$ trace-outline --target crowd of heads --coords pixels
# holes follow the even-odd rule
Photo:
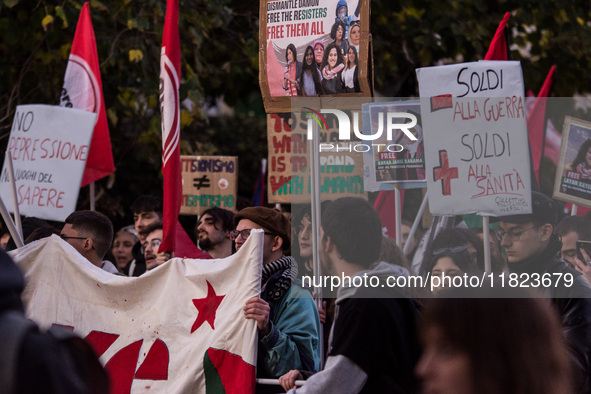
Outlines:
[[[424,298],[426,306],[419,324],[423,347],[422,357],[416,366],[416,376],[423,381],[425,390],[460,393],[497,393],[514,392],[545,393],[570,392],[574,379],[565,352],[565,345],[556,311],[543,300],[534,298],[520,289],[496,289],[487,283],[479,293],[476,289],[439,285],[426,292],[410,292],[413,296]],[[314,238],[318,235],[317,244],[323,276],[345,273],[368,272],[388,264],[404,275],[419,275],[424,278],[480,275],[486,271],[482,228],[469,229],[462,223],[434,234],[427,232],[422,240],[409,234],[414,223],[403,222],[403,243],[410,243],[406,257],[393,239],[385,236],[379,214],[369,202],[358,198],[341,198],[334,201],[323,201],[317,229],[312,224],[313,216],[310,204],[294,205],[292,215],[274,208],[248,207],[236,213],[216,207],[205,210],[198,218],[195,233],[198,247],[215,258],[224,258],[240,251],[254,230],[262,230],[263,244],[262,258],[263,267],[293,254],[301,277],[314,274],[313,255]],[[147,272],[165,263],[172,257],[158,250],[163,240],[162,199],[143,195],[131,206],[134,224],[122,227],[115,234],[110,220],[103,214],[93,211],[77,211],[68,216],[60,231],[36,219],[26,221],[27,243],[56,234],[95,266],[105,269],[103,260],[109,252],[117,270],[131,276],[128,265],[142,255]],[[535,191],[532,196],[533,213],[526,215],[511,215],[499,218],[498,228],[490,230],[490,250],[491,272],[499,275],[530,267],[533,261],[553,258],[572,267],[591,262],[590,255],[580,252],[578,242],[591,240],[591,219],[575,215],[560,221],[557,202]],[[416,269],[410,263],[420,243],[424,251]],[[328,309],[334,314],[334,303]]]

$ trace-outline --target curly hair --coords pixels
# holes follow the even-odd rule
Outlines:
[[[328,58],[330,53],[332,49],[335,49],[337,53],[337,62],[335,66],[335,67],[339,65],[340,64],[344,63],[342,52],[339,46],[334,43],[332,43],[327,46],[325,50],[323,59],[322,64],[320,68],[322,70],[327,64],[328,66]]]

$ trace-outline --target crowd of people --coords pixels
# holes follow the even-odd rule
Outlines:
[[[477,288],[452,285],[454,277],[481,276],[485,273],[482,229],[470,229],[458,218],[449,229],[428,232],[423,239],[409,237],[410,222],[403,225],[404,243],[410,243],[406,257],[393,240],[384,236],[379,215],[370,202],[357,198],[343,198],[321,204],[320,229],[313,228],[310,205],[294,206],[291,213],[264,207],[247,207],[235,213],[214,206],[201,214],[194,232],[203,258],[223,259],[239,251],[255,228],[264,230],[261,294],[244,303],[244,318],[256,320],[258,335],[257,377],[279,379],[280,386],[292,393],[591,393],[591,258],[586,251],[577,247],[577,241],[591,241],[591,219],[575,215],[561,220],[557,203],[541,193],[532,192],[532,214],[498,217],[499,224],[490,240],[492,275],[519,275],[519,286],[501,286],[492,280]],[[131,205],[135,222],[114,232],[110,219],[96,211],[74,211],[59,231],[38,219],[26,219],[22,226],[27,244],[56,233],[92,264],[112,274],[138,277],[168,262],[174,255],[158,250],[163,238],[161,198],[142,195]],[[365,285],[343,280],[336,292],[320,299],[302,278],[314,276],[312,245],[317,234],[322,276],[365,278]],[[0,281],[0,316],[7,310],[23,308],[14,297],[23,283]],[[438,286],[390,286],[390,278],[410,277],[441,278]],[[536,275],[571,276],[572,282],[560,281],[533,290]],[[0,266],[3,275],[13,268],[3,253]],[[413,256],[421,244],[424,249],[417,265]],[[306,380],[300,388],[295,383]]]

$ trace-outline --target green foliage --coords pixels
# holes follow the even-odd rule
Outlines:
[[[483,59],[504,12],[512,12],[509,24],[513,43],[520,47],[512,50],[513,58],[522,62],[526,87],[537,94],[551,66],[557,65],[553,90],[554,96],[570,96],[575,92],[588,92],[591,86],[591,14],[588,0],[555,1],[551,0],[451,0],[438,2],[422,0],[373,0],[371,27],[373,33],[375,89],[382,95],[405,97],[417,95],[415,68],[439,64]],[[181,116],[182,154],[219,154],[239,156],[239,195],[251,198],[262,157],[266,156],[266,123],[258,82],[258,20],[259,2],[252,0],[180,0],[180,32],[182,51],[181,99],[184,103]],[[117,172],[99,183],[98,209],[111,215],[117,225],[129,222],[129,217],[121,219],[134,199],[142,193],[161,193],[161,140],[158,86],[160,51],[166,6],[166,0],[91,0],[91,16],[95,31],[105,99]],[[34,103],[57,104],[82,1],[78,0],[40,0],[33,2],[3,0],[0,4],[0,126],[0,148],[4,148],[16,105]],[[208,118],[200,108],[220,97],[235,110],[233,116]],[[81,207],[88,207],[87,192],[82,191],[79,203]]]
[[[513,60],[521,60],[526,88],[538,93],[552,65],[557,67],[553,87],[553,95],[559,97],[570,97],[576,92],[588,92],[591,86],[591,8],[588,0],[557,1],[509,0],[486,1],[480,0],[451,0],[440,2],[421,0],[402,0],[395,2],[384,0],[373,0],[372,5],[372,24],[375,70],[375,87],[383,96],[418,97],[415,68],[483,59],[498,25],[506,12],[512,13],[508,25],[511,43],[518,45],[520,49],[514,48],[511,52]]]

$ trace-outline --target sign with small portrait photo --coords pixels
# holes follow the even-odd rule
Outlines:
[[[227,156],[181,156],[182,186],[182,193],[181,214],[190,215],[199,215],[206,210],[213,207],[217,207],[236,212],[238,158]]]
[[[259,59],[259,79],[266,113],[290,112],[291,105],[290,98],[296,96],[352,96],[371,97],[371,52],[369,29],[369,0],[262,0],[260,4]]]
[[[591,122],[584,121],[570,116],[566,116],[562,134],[562,141],[558,165],[556,173],[555,184],[553,198],[585,207],[591,208]]]

